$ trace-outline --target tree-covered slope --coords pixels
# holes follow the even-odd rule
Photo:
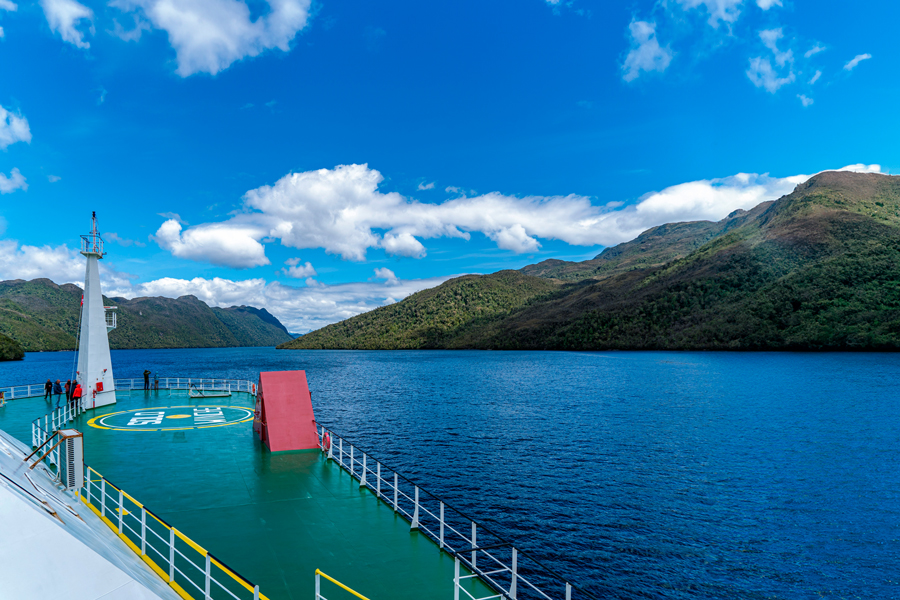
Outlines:
[[[118,307],[117,328],[108,335],[112,349],[256,346],[273,346],[291,339],[283,325],[267,311],[248,307],[212,308],[192,295],[175,299],[158,297],[129,299],[120,298],[104,299],[105,305]],[[0,282],[0,332],[16,340],[28,351],[67,350],[74,348],[78,329],[82,289],[72,284],[58,285],[47,279],[37,279],[30,281],[15,280]]]
[[[498,319],[533,300],[556,290],[558,286],[549,280],[528,276],[515,271],[502,271],[488,276],[468,275],[448,281],[438,287],[416,293],[401,302],[376,309],[345,321],[331,325],[283,344],[279,348],[297,349],[301,348],[384,349],[439,348],[452,344],[452,340],[468,329],[478,329],[483,323]]]
[[[599,257],[584,263],[544,263],[521,270],[555,283],[517,305],[510,301],[508,309],[449,324],[425,347],[527,349],[900,349],[900,178],[871,174],[828,172],[817,175],[774,203],[765,203],[750,211],[734,213],[720,223],[682,223],[654,228],[633,241],[604,251]],[[421,328],[424,322],[411,317],[375,338],[358,328],[368,315],[362,315],[333,326],[327,339],[310,333],[324,347],[346,347],[347,332],[355,332],[352,347],[408,347],[391,342]],[[443,295],[419,293],[414,314],[404,301],[391,307],[393,314],[423,315],[438,308]],[[493,276],[469,278],[470,294],[476,294]]]

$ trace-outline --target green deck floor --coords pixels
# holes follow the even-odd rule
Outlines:
[[[272,454],[252,435],[252,423],[178,431],[116,431],[88,427],[87,420],[101,415],[135,408],[216,404],[252,407],[254,400],[249,394],[237,393],[230,398],[199,401],[188,399],[185,391],[118,392],[118,404],[87,412],[70,425],[85,433],[85,462],[258,586],[270,599],[313,599],[315,569],[321,570],[373,600],[433,599],[452,600],[454,559],[421,533],[410,530],[408,522],[333,462],[328,461],[318,452]],[[0,410],[0,428],[31,444],[30,421],[48,411],[43,399],[14,400]],[[329,600],[351,597],[329,583],[321,588]],[[476,598],[493,594],[486,587],[477,583]]]

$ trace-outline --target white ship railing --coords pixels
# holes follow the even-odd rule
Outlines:
[[[493,598],[550,600],[580,598],[596,598],[593,594],[579,588],[463,513],[449,506],[442,500],[372,457],[371,453],[356,447],[326,426],[317,422],[320,450],[358,481],[360,488],[367,488],[410,523],[410,529],[422,532],[434,541],[440,549],[455,557],[454,600],[459,600],[461,591],[472,600],[487,600]],[[465,581],[476,576],[495,591],[495,595],[476,598],[464,586]],[[470,570],[472,574],[460,576],[460,565]]]
[[[46,442],[61,428],[85,411],[80,405],[72,404],[66,402],[63,406],[32,422],[32,447],[40,449],[35,453],[42,461],[45,457],[48,462],[58,467],[60,462],[58,445],[48,452],[44,450]]]
[[[269,600],[266,596],[260,593],[258,585],[254,585],[183,533],[167,523],[137,500],[110,482],[92,468],[85,466],[85,487],[79,491],[79,498],[94,512],[144,561],[183,598],[201,600]]]
[[[183,389],[187,390],[193,387],[197,389],[212,391],[222,391],[243,392],[256,395],[256,382],[247,380],[199,378],[187,378],[165,377],[167,378],[152,379],[149,383],[149,389]],[[14,386],[0,386],[0,391],[7,400],[41,397],[45,395],[45,383]],[[130,379],[115,379],[115,389],[128,391],[145,389],[143,378],[134,378]],[[58,394],[51,394],[50,399],[56,398]]]

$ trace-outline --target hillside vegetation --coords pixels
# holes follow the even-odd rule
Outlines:
[[[504,273],[455,279],[398,303],[313,332],[280,348],[406,348],[417,347],[519,349],[765,349],[900,350],[900,177],[827,171],[798,186],[791,194],[748,211],[737,211],[719,222],[676,223],[657,227],[586,262],[545,261],[522,269],[514,289],[533,290],[485,312],[456,311],[458,321],[442,321],[439,335],[427,335],[440,312],[448,310],[463,282],[469,298],[494,286],[496,277],[512,278]],[[406,315],[405,320],[388,325],[394,315]]]
[[[204,347],[273,346],[291,339],[285,327],[267,311],[246,306],[225,308],[210,307],[192,295],[175,299],[158,297],[128,299],[120,298],[104,299],[105,305],[118,307],[117,328],[109,334],[110,347],[114,349]],[[47,279],[36,279],[31,281],[16,280],[0,282],[0,332],[14,339],[27,351],[71,350],[75,348],[79,322],[82,289],[72,284],[58,285]]]

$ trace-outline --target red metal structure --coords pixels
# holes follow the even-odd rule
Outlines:
[[[284,371],[280,372],[260,372],[254,423],[254,430],[272,452],[311,450],[320,447],[305,371]]]

